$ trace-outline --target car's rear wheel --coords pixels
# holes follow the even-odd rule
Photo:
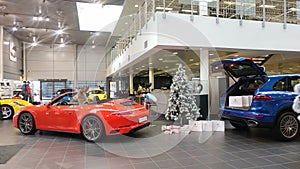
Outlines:
[[[85,117],[82,122],[81,125],[81,132],[84,138],[89,141],[98,141],[103,136],[104,130],[103,124],[101,120],[97,117],[92,115],[88,115],[90,116]]]
[[[33,117],[30,113],[26,112],[19,115],[18,123],[18,127],[21,132],[22,133],[26,135],[34,134],[37,130],[36,129],[35,122]]]
[[[248,128],[248,127],[245,123],[244,125],[242,124],[237,123],[233,121],[230,121],[230,124],[234,127],[239,130],[243,130]]]
[[[2,118],[5,119],[11,119],[13,117],[14,113],[14,111],[12,107],[7,105],[3,105],[1,106],[2,108]]]
[[[294,113],[290,112],[285,112],[279,117],[276,123],[275,130],[279,139],[286,141],[291,141],[295,139],[298,136],[299,132],[299,120],[298,122],[297,117]]]

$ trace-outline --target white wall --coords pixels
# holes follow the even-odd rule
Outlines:
[[[157,27],[157,22],[156,22],[151,19],[148,24],[148,25],[143,28],[140,35],[139,33],[136,38],[137,39],[133,39],[133,41],[131,45],[117,58],[112,63],[107,69],[107,76],[112,74],[118,70],[119,70],[126,67],[126,65],[131,64],[133,64],[138,61],[143,59],[144,58],[148,56],[145,54],[156,46],[157,46],[158,37],[157,32],[158,34]],[[147,47],[144,46],[146,41],[147,41]]]
[[[160,36],[158,40],[158,45],[165,45],[178,46],[187,45],[191,47],[202,47],[225,48],[257,50],[291,51],[295,51],[300,52],[300,46],[296,37],[300,37],[300,25],[292,24],[287,24],[287,29],[283,29],[283,23],[276,23],[266,22],[265,28],[262,27],[262,21],[257,21],[243,20],[242,25],[240,25],[240,20],[234,19],[220,18],[218,25],[215,17],[195,16],[193,21],[190,20],[190,15],[167,13],[166,19],[162,19],[162,13],[157,13],[157,17],[158,32],[162,34],[166,34],[167,38]],[[177,29],[171,29],[169,28],[176,28]]]
[[[63,48],[61,48],[57,45],[42,45],[35,47],[26,47],[26,52],[27,80],[50,79],[66,79],[74,81],[77,74],[77,80],[82,81],[105,80],[106,69],[105,66],[105,61],[103,59],[105,52],[104,47],[97,47],[93,49],[89,46],[86,47],[82,46],[71,45],[67,45]]]

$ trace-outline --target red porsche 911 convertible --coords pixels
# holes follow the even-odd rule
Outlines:
[[[13,120],[14,126],[20,130],[25,135],[33,134],[38,130],[64,131],[67,132],[81,133],[87,141],[95,141],[100,139],[104,135],[126,134],[138,130],[147,126],[150,124],[148,110],[141,105],[131,100],[124,99],[110,100],[103,101],[96,103],[95,102],[80,106],[77,102],[72,99],[76,93],[72,92],[68,92],[57,97],[50,102],[44,105],[28,106],[22,108],[14,115]]]

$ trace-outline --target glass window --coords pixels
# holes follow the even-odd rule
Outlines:
[[[300,77],[298,76],[294,76],[296,77],[292,77],[291,80],[291,91],[293,91],[295,85],[299,83],[300,83]]]
[[[274,90],[279,91],[286,91],[286,84],[287,80],[288,79],[284,78],[282,79],[277,82],[276,83],[273,88]]]

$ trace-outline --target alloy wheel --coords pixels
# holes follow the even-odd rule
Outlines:
[[[23,134],[27,134],[31,133],[34,129],[34,122],[32,116],[28,113],[24,113],[20,115],[19,120],[19,128]]]
[[[297,120],[294,116],[290,115],[287,115],[283,117],[280,122],[280,131],[285,138],[293,138],[298,132],[298,124]]]
[[[102,123],[97,117],[93,116],[89,116],[85,118],[82,123],[82,133],[85,138],[89,141],[95,141],[101,137],[102,133]]]
[[[2,118],[5,119],[11,118],[13,115],[13,111],[11,107],[6,106],[2,106]]]

